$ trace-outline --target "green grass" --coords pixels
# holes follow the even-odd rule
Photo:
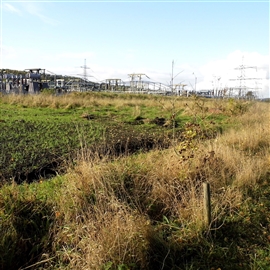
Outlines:
[[[72,158],[72,154],[79,149],[92,146],[96,149],[107,148],[115,148],[116,152],[125,151],[124,147],[128,147],[132,151],[142,148],[146,145],[151,145],[166,141],[168,136],[178,133],[187,121],[191,120],[192,116],[184,114],[184,108],[179,108],[174,119],[177,126],[174,130],[172,126],[173,122],[166,128],[157,125],[153,120],[157,117],[161,117],[169,122],[175,109],[175,105],[172,101],[165,107],[165,101],[156,101],[150,97],[142,95],[137,96],[104,94],[93,93],[89,95],[83,93],[77,97],[86,99],[92,96],[96,98],[109,98],[110,102],[102,105],[96,100],[86,106],[76,101],[76,95],[74,95],[73,103],[64,104],[60,97],[51,101],[52,105],[39,102],[18,102],[11,99],[8,103],[3,97],[0,101],[0,180],[9,181],[14,178],[19,181],[31,179],[35,175],[42,174],[46,168],[53,170],[68,159]],[[216,121],[218,127],[223,123],[226,116],[210,116],[208,122]],[[113,103],[121,98],[125,101],[129,97],[130,101],[121,106],[121,102]],[[151,105],[134,103],[134,100],[150,102]],[[129,146],[126,145],[129,140]]]
[[[82,140],[89,145],[93,143],[102,136],[102,126],[86,120],[80,117],[82,111],[44,108],[26,108],[15,105],[5,105],[1,104],[0,141],[0,157],[1,163],[0,174],[0,178],[7,179],[24,175],[27,179],[27,175],[35,170],[41,169],[55,162],[59,163],[70,154],[79,148]]]

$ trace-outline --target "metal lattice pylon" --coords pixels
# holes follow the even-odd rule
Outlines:
[[[255,66],[245,66],[244,63],[244,57],[242,57],[242,64],[234,69],[239,70],[240,70],[240,77],[239,75],[237,79],[229,79],[232,81],[239,81],[239,86],[234,88],[237,90],[238,90],[238,97],[241,97],[246,96],[247,92],[247,89],[254,89],[249,87],[247,87],[245,82],[247,81],[245,80],[261,80],[258,78],[246,78],[245,70],[248,69],[256,69],[257,72],[257,67]]]

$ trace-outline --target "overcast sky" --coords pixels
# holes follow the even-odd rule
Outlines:
[[[22,70],[32,68],[42,68],[55,73],[65,75],[83,75],[84,59],[89,68],[87,72],[90,80],[101,81],[110,78],[119,78],[127,82],[129,73],[145,73],[153,81],[169,84],[172,76],[172,61],[174,61],[174,83],[186,83],[188,89],[194,89],[196,80],[196,90],[211,89],[218,83],[220,87],[235,86],[240,82],[229,80],[238,78],[243,75],[247,78],[261,78],[256,82],[246,79],[245,84],[250,87],[258,87],[260,97],[270,97],[269,90],[269,1],[263,1],[147,1],[38,1],[11,1],[1,0],[1,59],[0,68],[6,68]],[[234,69],[242,65],[249,68],[243,70],[244,74],[238,69]]]

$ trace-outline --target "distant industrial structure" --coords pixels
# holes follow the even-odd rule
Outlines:
[[[23,94],[27,93],[34,94],[38,93],[44,89],[49,87],[47,83],[45,83],[47,82],[42,80],[42,76],[44,76],[46,70],[38,68],[33,68],[35,69],[30,69],[26,70],[23,74],[14,75],[16,74],[6,73],[3,69],[1,72],[1,78],[0,76],[1,84],[1,91],[5,93],[10,93]]]
[[[130,80],[125,82],[118,78],[110,78],[100,82],[95,82],[88,80],[86,74],[81,78],[70,76],[59,75],[47,70],[39,68],[33,68],[31,69],[27,69],[19,74],[7,73],[7,70],[1,70],[0,80],[1,88],[1,92],[7,94],[11,93],[18,94],[37,94],[41,92],[45,89],[55,89],[57,93],[73,92],[75,91],[79,92],[94,91],[105,91],[135,93],[169,94],[171,91],[170,87],[163,84],[142,79],[145,74],[128,74]]]
[[[82,77],[58,75],[50,71],[39,68],[26,69],[18,74],[9,73],[9,70],[0,69],[0,92],[7,94],[13,93],[16,94],[37,94],[47,89],[54,89],[56,94],[72,92],[103,91],[126,93],[155,94],[164,95],[190,96],[195,95],[207,98],[226,98],[230,97],[235,98],[245,98],[250,99],[256,98],[256,90],[246,87],[245,82],[247,80],[259,80],[259,78],[246,78],[244,70],[248,68],[256,68],[242,65],[236,68],[242,73],[237,79],[231,79],[239,82],[239,86],[233,87],[225,87],[221,88],[219,85],[220,76],[217,80],[217,84],[213,85],[213,89],[201,90],[196,90],[196,83],[197,79],[195,75],[195,86],[193,90],[187,90],[184,88],[188,85],[182,83],[174,84],[173,82],[175,77],[183,71],[174,76],[173,73],[173,64],[172,67],[172,75],[170,84],[168,85],[158,82],[151,81],[149,77],[143,73],[136,73],[128,74],[129,80],[125,82],[118,78],[109,78],[99,82],[95,82],[88,80],[87,72],[86,59],[84,65],[80,67],[84,70]]]

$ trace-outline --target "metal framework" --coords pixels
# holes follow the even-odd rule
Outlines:
[[[143,85],[142,76],[146,76],[149,80],[150,79],[146,74],[142,73],[131,73],[133,74],[128,74],[128,75],[130,78],[130,89],[133,93],[136,89],[138,91],[142,91],[143,89]]]
[[[255,81],[258,80],[262,80],[259,78],[247,78],[246,76],[246,72],[244,72],[248,69],[256,69],[257,72],[257,67],[255,66],[247,66],[243,64],[244,62],[244,57],[242,57],[242,64],[234,69],[240,71],[240,76],[237,77],[239,78],[234,79],[230,79],[230,81],[239,81],[239,86],[233,88],[238,92],[237,95],[239,97],[246,97],[249,92],[247,90],[251,91],[250,90],[254,89],[258,90],[257,88],[253,88],[249,87],[246,86],[246,82],[247,80],[251,80]],[[253,93],[252,94],[253,96]]]
[[[83,86],[85,91],[86,91],[86,90],[89,86],[88,76],[89,77],[94,77],[92,76],[87,74],[87,69],[92,69],[86,65],[86,59],[84,59],[84,65],[79,67],[82,68],[83,68],[83,81],[82,85],[85,85]],[[80,75],[82,74],[77,74]]]

